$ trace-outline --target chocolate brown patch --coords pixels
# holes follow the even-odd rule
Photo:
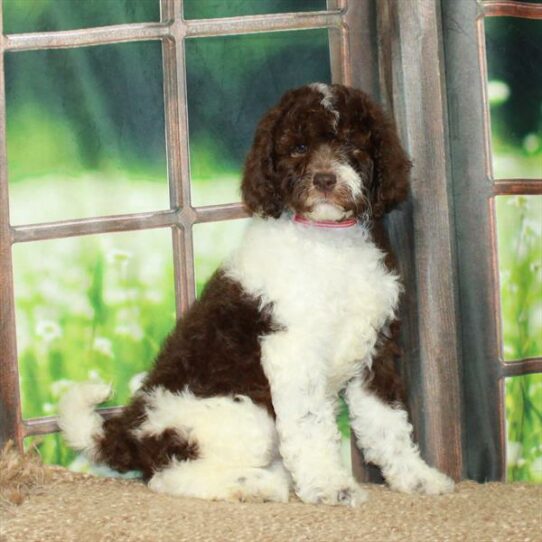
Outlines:
[[[390,404],[399,403],[406,407],[406,392],[398,368],[401,351],[398,345],[399,333],[399,322],[395,321],[389,326],[389,330],[385,335],[382,331],[379,337],[379,341],[377,347],[377,352],[373,359],[370,375],[367,380],[368,384],[368,389],[374,393],[381,399]]]
[[[322,93],[313,85],[305,86],[286,92],[277,106],[268,111],[258,125],[253,144],[246,159],[242,184],[242,192],[244,203],[250,212],[264,216],[278,218],[286,209],[301,214],[307,211],[305,207],[306,192],[313,182],[310,173],[311,164],[322,147],[326,146],[335,161],[347,164],[357,173],[363,186],[357,198],[345,202],[346,208],[361,217],[369,213],[375,218],[379,218],[407,198],[411,163],[401,144],[392,121],[368,95],[359,90],[335,84],[327,86],[333,102],[333,112],[322,104]]]
[[[260,300],[251,296],[244,291],[239,283],[226,276],[222,270],[218,270],[207,284],[200,299],[194,304],[166,341],[153,369],[141,386],[144,391],[161,386],[173,392],[182,391],[186,386],[195,395],[201,397],[211,397],[219,395],[246,395],[273,414],[269,384],[261,366],[260,338],[279,329],[272,321],[270,306],[260,309]]]
[[[141,390],[145,392],[160,386],[172,392],[180,392],[187,388],[197,397],[230,396],[246,395],[274,415],[269,385],[260,363],[261,352],[259,338],[278,329],[272,322],[270,307],[260,308],[260,301],[244,292],[240,284],[226,276],[223,271],[218,270],[208,283],[201,297],[178,323],[166,341],[156,360],[154,367],[144,381]],[[173,457],[182,460],[198,458],[197,442],[188,442],[171,428],[158,435],[139,438],[132,433],[145,419],[145,399],[137,394],[122,413],[104,422],[104,436],[98,439],[98,459],[119,471],[140,470],[147,480],[154,472],[166,466]]]
[[[368,388],[386,403],[400,403],[407,407],[406,392],[400,372],[400,359],[401,355],[400,340],[400,320],[395,320],[389,325],[387,330],[380,330],[375,357],[374,355],[370,375],[368,375]],[[386,254],[384,262],[389,271],[397,272],[395,258],[385,229],[381,221],[376,221],[372,228],[372,238],[376,245]]]

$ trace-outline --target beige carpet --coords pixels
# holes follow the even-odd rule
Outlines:
[[[294,500],[287,505],[269,503],[259,504],[211,502],[153,494],[138,481],[100,478],[70,472],[60,468],[42,467],[30,460],[18,461],[11,456],[10,462],[0,458],[0,488],[3,498],[0,502],[0,538],[1,542],[22,541],[79,541],[146,541],[284,541],[339,542],[356,541],[431,541],[482,541],[531,542],[542,541],[542,487],[522,484],[490,484],[480,485],[470,482],[461,483],[454,494],[440,497],[409,496],[396,493],[380,486],[368,486],[369,501],[357,509],[306,505]]]

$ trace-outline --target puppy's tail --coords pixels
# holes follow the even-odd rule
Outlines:
[[[75,449],[86,452],[92,459],[97,460],[97,446],[104,433],[103,418],[95,411],[95,407],[109,398],[111,391],[111,387],[104,383],[88,383],[75,384],[60,400],[58,410],[58,424],[70,446]]]

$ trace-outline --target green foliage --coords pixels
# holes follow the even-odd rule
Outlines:
[[[217,17],[227,17],[268,13],[279,12],[317,11],[326,9],[326,0],[214,0],[184,0],[184,17],[187,19],[199,19]]]
[[[503,325],[503,350],[505,360],[515,360],[542,355],[542,196],[513,196],[497,198],[498,247],[499,255],[501,302]],[[542,481],[542,375],[536,374],[518,377],[508,378],[505,385],[507,424],[507,448],[508,479],[513,480],[523,480]]]
[[[542,356],[542,196],[505,196],[497,198],[497,221],[501,300],[503,320],[504,359],[510,360]]]
[[[220,140],[221,139],[213,139],[207,136],[203,135],[191,147],[190,151],[191,169],[191,175],[200,182],[207,181],[215,182],[219,174],[221,178],[225,175],[229,174],[233,176],[238,176],[238,166],[228,154]],[[217,203],[215,201],[206,203]]]
[[[542,374],[533,374],[524,376],[508,378],[506,384],[507,439],[507,474],[508,480],[542,482]]]
[[[538,68],[542,54],[542,26],[539,21],[512,17],[491,17],[484,20],[486,35],[486,42],[488,77],[490,81],[500,81],[506,84],[508,91],[508,96],[502,104],[498,115],[492,115],[491,121],[493,138],[505,141],[511,146],[519,150],[526,136],[532,134],[542,135],[542,71]]]
[[[13,123],[8,124],[7,150],[8,152],[10,181],[48,174],[66,174],[71,171],[82,171],[82,166],[78,149],[69,125],[53,115],[47,110],[31,102],[26,102],[18,111]]]
[[[14,33],[65,30],[88,27],[159,20],[159,1],[155,0],[3,0],[4,32],[9,34]]]
[[[117,394],[111,404],[124,404],[135,387],[134,377],[147,369],[159,349],[159,345],[174,323],[172,264],[169,235],[167,231],[146,231],[133,234],[98,235],[77,239],[57,240],[17,246],[14,252],[20,374],[23,402],[23,414],[26,418],[54,414],[58,397],[72,381],[98,379],[112,383]]]

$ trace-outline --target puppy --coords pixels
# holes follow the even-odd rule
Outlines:
[[[261,119],[246,161],[242,183],[243,202],[253,216],[239,248],[215,273],[203,292],[166,341],[143,385],[122,413],[105,421],[93,409],[110,395],[107,385],[82,383],[68,392],[59,405],[59,424],[70,446],[87,452],[93,461],[106,464],[119,471],[140,470],[152,491],[210,499],[287,501],[291,487],[303,502],[354,506],[365,500],[365,494],[341,463],[340,440],[336,419],[339,392],[344,392],[357,442],[367,460],[378,466],[392,489],[436,495],[453,490],[453,481],[423,462],[413,441],[394,365],[397,356],[395,315],[401,287],[389,254],[382,249],[380,219],[407,197],[410,163],[391,122],[363,92],[342,86],[317,83],[290,91]]]

